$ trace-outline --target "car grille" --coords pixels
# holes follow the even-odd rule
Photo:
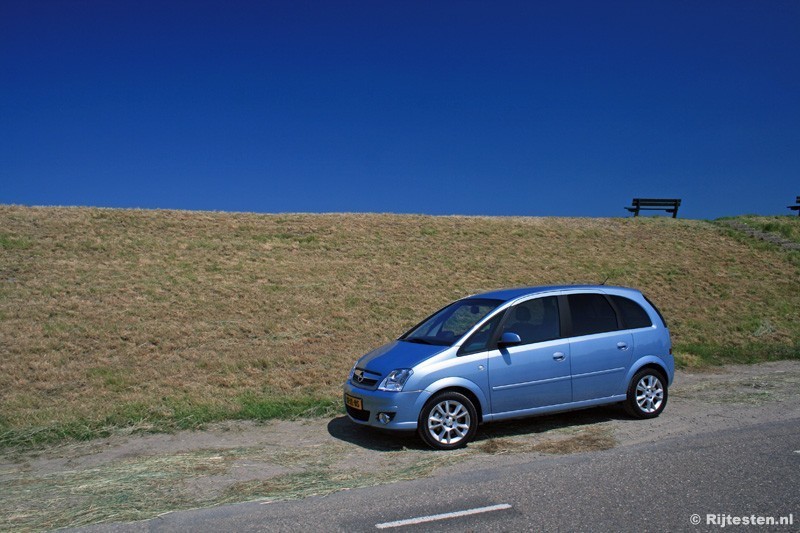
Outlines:
[[[351,381],[353,385],[360,388],[374,390],[379,382],[381,375],[364,369],[357,368]]]
[[[370,415],[370,411],[356,409],[346,405],[346,409],[349,416],[356,420],[363,421],[365,422],[369,420]]]

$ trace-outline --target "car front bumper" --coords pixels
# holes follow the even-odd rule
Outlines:
[[[348,416],[354,423],[392,430],[416,430],[418,423],[419,413],[431,394],[426,391],[414,391],[392,392],[362,389],[354,386],[348,380],[343,387],[343,398]],[[362,405],[361,411],[347,405],[346,395],[361,401]],[[384,424],[378,418],[381,413],[386,413],[391,416],[391,420]]]

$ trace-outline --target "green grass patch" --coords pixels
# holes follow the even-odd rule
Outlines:
[[[433,236],[437,234],[439,232],[435,229],[437,228],[429,227],[424,227],[420,230],[420,234],[424,236]]]
[[[32,244],[30,239],[23,237],[17,237],[2,233],[4,234],[0,234],[0,248],[7,250],[23,250],[31,248]]]
[[[309,397],[292,398],[282,397],[261,397],[249,393],[239,397],[240,407],[236,417],[238,418],[262,421],[273,419],[288,419],[300,417],[307,417],[328,416],[341,410],[340,401],[332,399],[321,399]]]
[[[747,215],[738,217],[728,217],[729,220],[734,220],[745,224],[755,229],[763,232],[775,234],[785,239],[796,243],[800,243],[800,217],[787,215],[785,216],[763,216]]]
[[[719,228],[728,236],[743,244],[757,250],[780,250],[785,260],[796,268],[796,277],[800,277],[800,251],[785,249],[774,243],[756,239],[745,233],[720,222],[730,220],[738,222],[762,232],[775,235],[787,241],[800,244],[800,217],[792,216],[763,217],[751,215],[736,217],[723,217],[716,221]]]
[[[718,366],[728,364],[752,364],[782,360],[800,360],[800,344],[791,345],[777,344],[760,344],[755,343],[740,346],[730,345],[700,344],[679,344],[674,347],[676,367],[681,368],[695,368],[709,366]]]
[[[272,236],[276,239],[283,241],[295,242],[302,245],[307,245],[312,244],[318,242],[318,238],[314,235],[300,235],[289,233],[279,233]]]
[[[14,428],[4,418],[0,417],[0,450],[24,450],[67,441],[83,441],[107,437],[119,432],[134,433],[172,432],[179,430],[201,429],[207,424],[224,420],[246,420],[263,421],[304,417],[332,416],[341,412],[342,408],[338,399],[329,398],[260,396],[247,392],[239,398],[238,405],[231,407],[208,403],[198,403],[182,399],[166,398],[157,406],[140,403],[133,403],[117,406],[109,415],[96,419],[85,418],[45,426]]]

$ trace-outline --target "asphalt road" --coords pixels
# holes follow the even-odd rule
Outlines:
[[[623,446],[604,451],[561,456],[495,457],[485,469],[477,462],[470,471],[440,472],[432,478],[336,493],[325,497],[265,504],[257,502],[171,513],[141,523],[99,525],[86,530],[103,531],[376,531],[381,523],[389,531],[800,531],[800,411],[797,418],[736,429],[677,437],[648,444]],[[500,506],[481,513],[395,527],[390,522],[482,508]],[[735,518],[790,517],[793,525],[734,525]],[[707,515],[715,515],[726,527],[707,523]],[[700,525],[692,525],[692,514],[699,515]]]

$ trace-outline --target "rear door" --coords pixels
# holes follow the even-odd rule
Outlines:
[[[572,401],[578,401],[598,399],[624,393],[624,379],[634,351],[633,336],[629,331],[620,331],[622,325],[613,307],[606,296],[600,293],[568,294],[562,301],[566,300],[569,309],[570,325],[570,341],[572,388]]]

